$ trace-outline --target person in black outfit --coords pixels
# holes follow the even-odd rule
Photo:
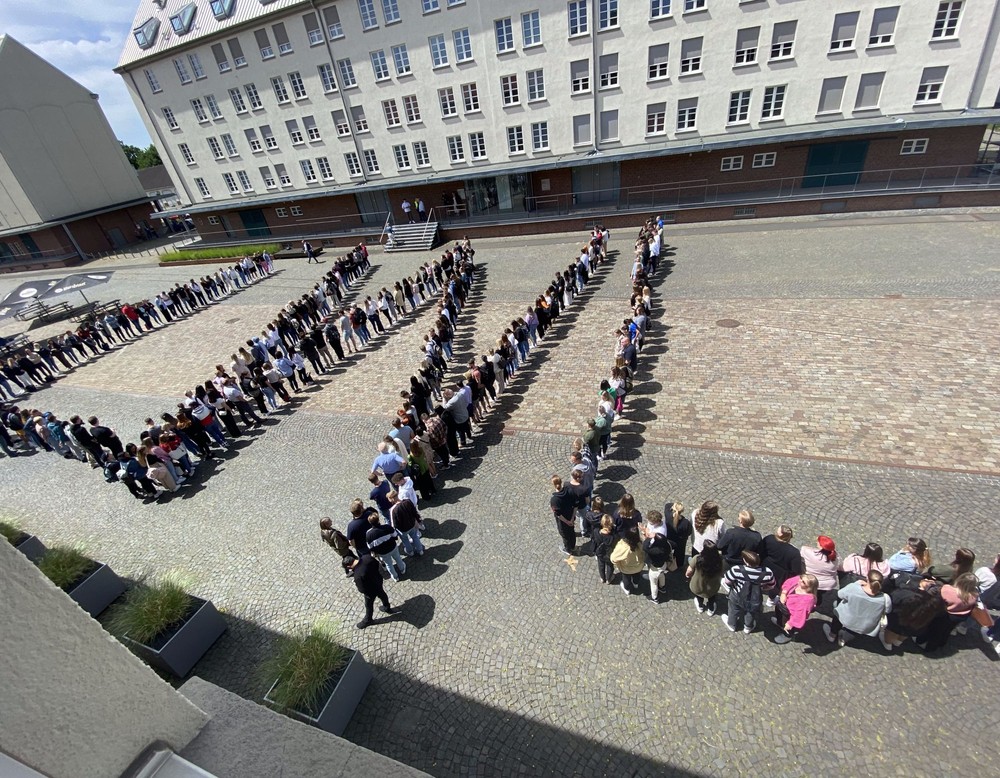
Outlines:
[[[791,543],[793,535],[792,529],[785,525],[780,525],[773,533],[763,538],[758,549],[762,563],[773,572],[776,583],[775,589],[766,593],[771,600],[779,594],[783,583],[790,578],[802,574],[803,566],[801,554],[798,548]]]
[[[753,514],[748,510],[744,509],[739,512],[739,526],[728,529],[722,537],[717,546],[719,550],[723,555],[727,568],[738,565],[743,564],[742,551],[748,550],[756,553],[762,541],[760,534],[751,529],[754,522]]]
[[[82,418],[77,415],[70,418],[69,432],[81,447],[87,451],[96,462],[94,468],[104,463],[105,456],[104,452],[101,446],[95,439],[91,433],[84,425]]]
[[[364,504],[360,498],[355,498],[351,503],[349,509],[352,517],[346,528],[346,535],[357,556],[362,557],[370,555],[366,537],[367,532],[370,527],[368,516],[377,512],[372,508],[365,508]]]
[[[91,436],[102,446],[110,450],[116,458],[124,451],[123,445],[117,434],[110,428],[99,424],[99,420],[95,415],[87,419],[91,426],[90,431]]]
[[[692,533],[692,525],[689,519],[683,515],[684,506],[679,502],[667,502],[664,508],[666,534],[674,548],[675,558],[678,570],[684,571],[687,559],[686,549]]]
[[[579,501],[578,497],[569,487],[565,487],[561,478],[554,474],[551,479],[553,493],[550,499],[550,507],[562,540],[562,550],[567,555],[572,555],[576,545],[576,531],[574,518]]]
[[[393,613],[384,585],[378,562],[372,555],[363,556],[359,559],[352,555],[344,556],[342,562],[346,574],[353,579],[358,590],[363,594],[365,602],[365,618],[356,625],[358,629],[363,629],[373,623],[373,608],[376,597],[381,601],[380,611],[387,614]]]

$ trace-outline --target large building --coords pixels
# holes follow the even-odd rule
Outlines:
[[[7,35],[0,39],[0,270],[22,267],[70,264],[87,257],[120,248],[137,240],[137,226],[145,223],[150,210],[149,201],[98,103],[98,97]]]
[[[443,218],[509,217],[670,207],[701,201],[737,201],[748,192],[801,196],[883,181],[887,191],[919,189],[921,181],[983,182],[976,158],[985,127],[1000,118],[1000,0],[852,0],[534,0],[499,4],[467,0],[142,0],[118,67],[199,231],[209,241],[316,234],[381,223],[405,199],[421,198]]]

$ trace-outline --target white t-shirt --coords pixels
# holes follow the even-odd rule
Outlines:
[[[714,525],[707,526],[702,534],[696,528],[696,522],[698,515],[698,510],[695,510],[691,517],[693,540],[692,546],[695,553],[699,553],[703,550],[704,542],[708,540],[716,544],[725,531],[725,522],[721,518],[716,521]]]

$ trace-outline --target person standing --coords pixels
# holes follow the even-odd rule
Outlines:
[[[782,524],[775,529],[774,533],[764,537],[757,550],[761,557],[761,562],[771,570],[775,578],[775,589],[767,594],[767,605],[774,607],[775,601],[785,581],[792,577],[799,576],[803,570],[803,562],[798,548],[792,545],[793,531],[789,526]]]
[[[366,533],[365,539],[370,552],[381,561],[394,581],[398,582],[400,578],[406,571],[406,566],[400,554],[395,530],[391,525],[381,523],[378,514],[372,510],[368,516],[369,528]]]
[[[420,197],[416,197],[416,202],[418,213],[420,223],[421,222],[427,222],[427,213],[425,205],[423,201]]]
[[[556,525],[562,540],[562,552],[568,556],[573,554],[576,546],[576,533],[574,517],[578,498],[569,487],[564,486],[562,479],[557,475],[552,475],[550,479],[553,494],[550,498],[550,508],[555,519]]]
[[[408,556],[412,555],[423,556],[425,549],[421,541],[419,529],[421,520],[420,514],[409,499],[400,500],[397,491],[390,491],[387,496],[391,506],[389,522],[396,532],[403,547],[402,553]]]
[[[409,224],[416,223],[412,215],[412,206],[409,200],[404,198],[401,204],[401,208]]]
[[[347,575],[353,579],[358,590],[364,596],[365,604],[365,618],[356,625],[358,629],[363,629],[373,624],[373,614],[374,602],[377,597],[381,602],[380,611],[387,614],[394,613],[384,588],[378,563],[371,555],[363,556],[359,559],[351,554],[343,557],[342,564]]]
[[[751,550],[744,550],[741,555],[741,564],[728,568],[724,577],[730,587],[728,613],[720,615],[729,631],[734,632],[742,622],[745,635],[751,633],[756,625],[756,619],[762,608],[762,590],[770,588],[774,585],[774,576],[769,569],[761,565],[759,553]]]

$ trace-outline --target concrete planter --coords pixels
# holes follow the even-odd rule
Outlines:
[[[47,550],[43,543],[35,535],[27,535],[13,545],[36,565]]]
[[[108,608],[125,590],[125,585],[109,566],[105,564],[100,565],[86,578],[68,591],[69,596],[89,614],[94,618]]]
[[[352,717],[372,678],[372,671],[360,652],[354,651],[332,687],[327,698],[321,705],[315,716],[298,710],[287,711],[289,716],[339,736],[343,734]],[[271,703],[270,695],[277,685],[277,680],[264,696],[265,702]]]
[[[226,629],[225,622],[212,603],[193,596],[194,607],[186,619],[177,627],[153,640],[150,645],[140,643],[124,635],[123,639],[134,646],[140,656],[152,666],[181,678],[186,676],[194,666]]]

